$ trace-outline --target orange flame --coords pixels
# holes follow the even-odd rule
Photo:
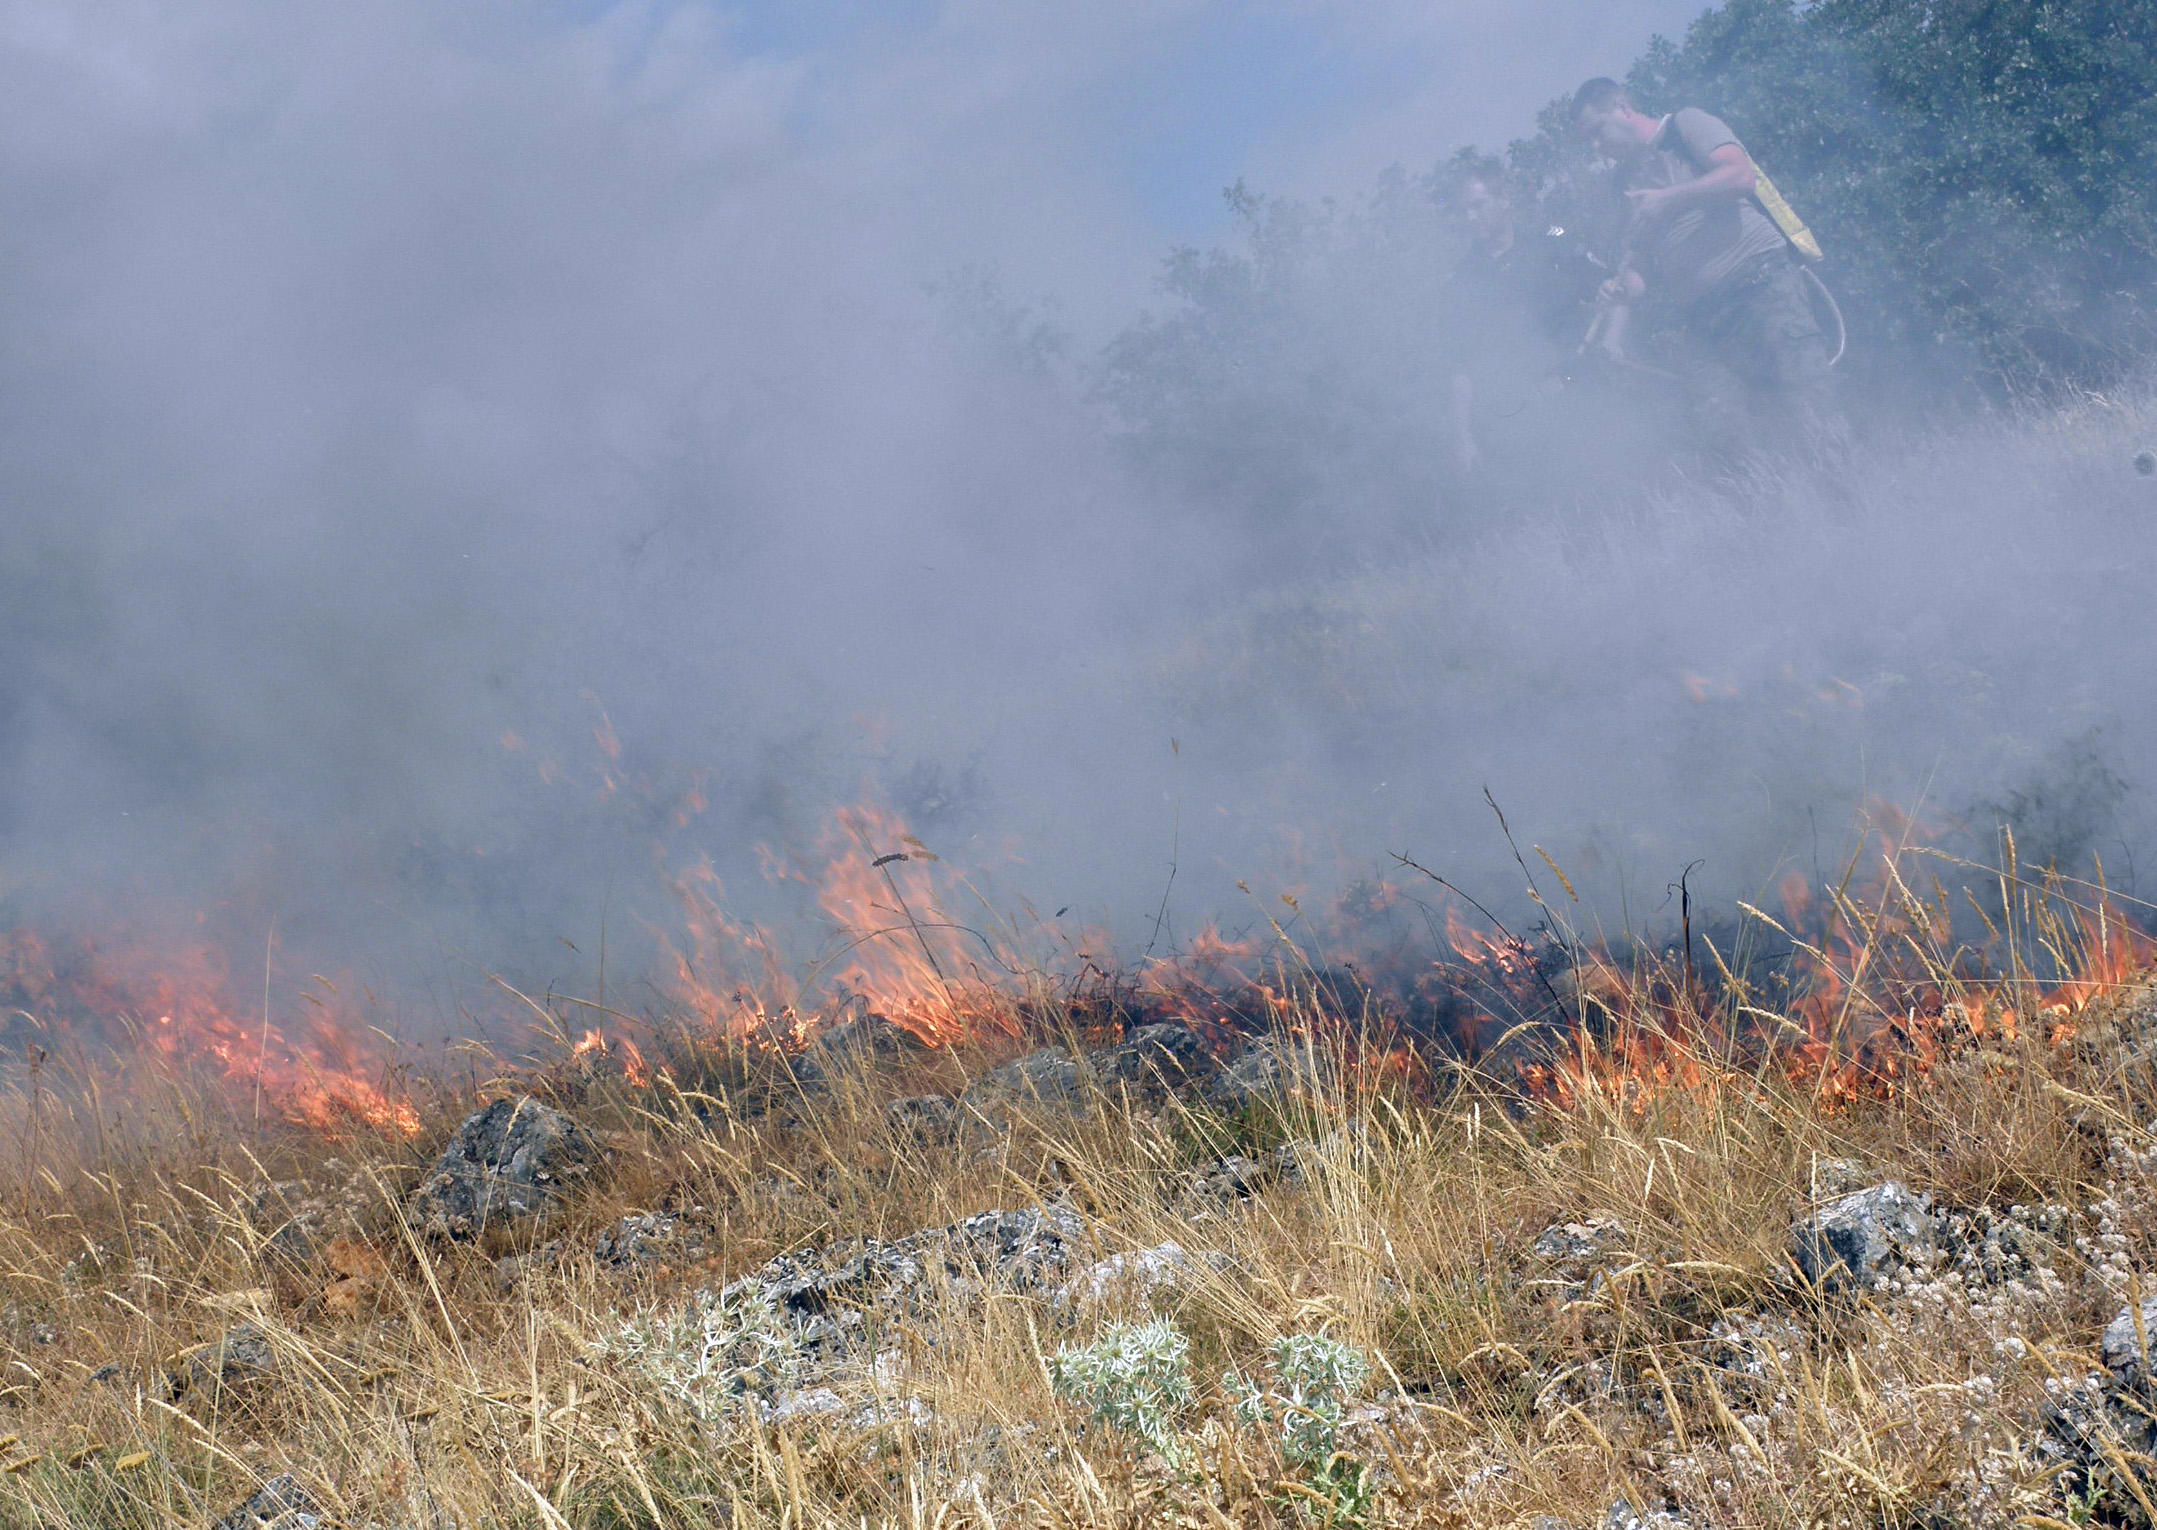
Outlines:
[[[55,942],[32,931],[19,930],[0,935],[0,985],[21,1012],[62,1033],[89,1030],[117,1043],[121,1026],[138,1024],[155,1054],[176,1064],[210,1062],[234,1094],[252,1093],[288,1121],[328,1131],[358,1124],[410,1136],[422,1125],[413,1103],[369,1078],[384,1071],[362,1038],[365,1027],[333,983],[318,975],[300,997],[313,1011],[300,1034],[262,1018],[244,1017],[227,997],[230,987],[222,960],[213,947],[193,942],[164,948],[108,949],[80,939]]]

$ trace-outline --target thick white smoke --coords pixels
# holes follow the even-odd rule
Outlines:
[[[1956,811],[2081,790],[2059,836],[2133,838],[2133,777],[2151,715],[2138,592],[2149,571],[2148,485],[2120,475],[2147,415],[2095,404],[2068,427],[1987,426],[1888,460],[1851,497],[1666,491],[1466,531],[1379,523],[1344,497],[1327,571],[1252,563],[1241,526],[1121,453],[1084,386],[1095,347],[1136,312],[1176,223],[1148,211],[1164,186],[1257,173],[1323,186],[1525,126],[1532,107],[1684,15],[1646,5],[1555,62],[1539,49],[1537,6],[1448,21],[1377,4],[1338,18],[1204,6],[929,8],[855,26],[683,5],[299,7],[234,0],[202,6],[12,4],[0,19],[0,569],[9,660],[0,687],[0,858],[9,921],[176,919],[259,943],[274,918],[287,945],[392,981],[497,968],[582,988],[602,926],[634,963],[644,925],[670,916],[653,857],[711,856],[746,907],[771,904],[755,848],[805,853],[837,804],[874,788],[951,858],[996,869],[1003,892],[1135,930],[1152,917],[1173,856],[1179,928],[1236,905],[1235,879],[1327,884],[1405,850],[1502,893],[1511,863],[1480,796],[1490,784],[1523,835],[1569,861],[1618,921],[1702,855],[1718,888],[1745,894],[1876,794]],[[1347,80],[1389,48],[1427,64],[1431,79],[1337,125],[1284,98],[1220,168],[1185,167],[1132,123],[1186,124],[1177,71],[1258,28],[1280,73],[1302,27],[1337,39]],[[963,267],[1063,300],[1046,328]]]

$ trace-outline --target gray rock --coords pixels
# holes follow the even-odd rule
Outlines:
[[[856,1239],[782,1255],[724,1288],[721,1301],[755,1298],[771,1303],[805,1351],[856,1349],[877,1325],[921,1310],[925,1301],[942,1292],[962,1300],[995,1292],[1038,1292],[1066,1278],[1084,1234],[1083,1222],[1067,1208],[987,1212],[896,1240]]]
[[[1812,1166],[1810,1195],[1813,1200],[1824,1200],[1851,1194],[1877,1182],[1878,1177],[1859,1160],[1847,1158],[1824,1158],[1815,1160]]]
[[[878,1061],[914,1056],[926,1050],[926,1044],[911,1031],[881,1015],[868,1011],[821,1032],[812,1042],[788,1062],[794,1077],[804,1088],[813,1091],[828,1088],[836,1075],[866,1069]]]
[[[1837,1199],[1792,1227],[1792,1255],[1807,1281],[1824,1289],[1873,1288],[1903,1267],[1926,1265],[1937,1255],[1930,1197],[1892,1180]]]
[[[1621,1223],[1607,1217],[1591,1216],[1583,1221],[1553,1224],[1545,1228],[1534,1241],[1533,1249],[1538,1256],[1555,1263],[1584,1265],[1611,1254],[1629,1250],[1630,1238]]]
[[[216,1522],[212,1530],[318,1530],[325,1522],[325,1513],[313,1496],[290,1474],[281,1474],[267,1481],[260,1490]]]
[[[1190,1287],[1206,1269],[1221,1270],[1234,1263],[1226,1254],[1208,1250],[1193,1256],[1173,1240],[1150,1248],[1113,1255],[1084,1269],[1056,1292],[1051,1303],[1058,1308],[1082,1308],[1114,1299],[1137,1299],[1149,1302],[1157,1294]]]
[[[985,1073],[971,1083],[961,1098],[969,1105],[984,1107],[1007,1102],[1028,1103],[1071,1103],[1080,1097],[1085,1081],[1085,1071],[1078,1059],[1060,1048],[1043,1048]]]
[[[633,1213],[625,1216],[614,1226],[601,1233],[593,1248],[596,1261],[603,1266],[617,1269],[694,1263],[711,1252],[706,1230],[675,1213]]]
[[[1217,1072],[1201,1091],[1206,1102],[1229,1113],[1261,1104],[1279,1102],[1300,1094],[1316,1093],[1321,1082],[1318,1066],[1308,1050],[1290,1037],[1266,1036],[1255,1042]]]
[[[1203,1041],[1185,1025],[1160,1023],[1134,1029],[1119,1045],[1091,1054],[1089,1060],[1095,1074],[1104,1084],[1122,1084],[1142,1093],[1155,1096],[1179,1093],[1203,1083],[1218,1071],[1218,1064]]]
[[[959,1101],[947,1095],[929,1094],[890,1101],[885,1108],[885,1118],[893,1131],[926,1142],[948,1142],[958,1134],[962,1117]]]
[[[2149,1390],[2149,1356],[2144,1353],[2145,1339],[2151,1352],[2157,1352],[2157,1297],[2150,1297],[2141,1303],[2141,1332],[2137,1331],[2135,1307],[2131,1303],[2123,1308],[2102,1333],[2101,1351],[2104,1364],[2117,1385],[2145,1392]]]
[[[240,1323],[230,1328],[216,1340],[189,1355],[185,1366],[170,1378],[173,1395],[191,1392],[213,1393],[229,1389],[248,1389],[277,1380],[283,1373],[283,1363],[267,1335],[253,1323]]]
[[[379,1189],[364,1167],[358,1170],[333,1157],[320,1165],[321,1183],[305,1180],[267,1182],[257,1187],[247,1201],[246,1212],[250,1224],[263,1238],[263,1252],[276,1261],[301,1271],[312,1266],[333,1239],[364,1237],[364,1211]]]
[[[545,1211],[570,1188],[591,1173],[598,1157],[596,1144],[574,1119],[529,1097],[500,1100],[469,1116],[459,1127],[435,1168],[410,1198],[413,1223],[426,1236],[465,1240]]]
[[[1604,1518],[1605,1530],[1681,1530],[1685,1523],[1680,1517],[1660,1507],[1654,1507],[1643,1513],[1628,1498],[1620,1497],[1609,1506]]]
[[[2073,1215],[2065,1206],[2039,1204],[2035,1206],[2015,1205],[2003,1211],[1986,1206],[1939,1209],[1934,1212],[1934,1241],[1969,1287],[1998,1286],[2012,1280],[2033,1280],[2044,1270],[2053,1268],[2066,1253]]]

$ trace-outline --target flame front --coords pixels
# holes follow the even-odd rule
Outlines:
[[[386,1072],[365,1039],[365,1026],[333,982],[314,976],[299,997],[308,1014],[303,1027],[275,1025],[267,1014],[246,1017],[231,999],[227,970],[216,948],[200,943],[114,948],[79,938],[55,938],[19,929],[0,937],[0,980],[17,1015],[44,1037],[102,1046],[126,1062],[128,1037],[139,1036],[153,1055],[178,1067],[208,1067],[235,1098],[250,1098],[286,1121],[328,1131],[364,1126],[408,1136],[418,1133],[421,1122],[412,1102],[377,1081]]]

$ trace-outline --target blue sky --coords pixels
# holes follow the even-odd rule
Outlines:
[[[1084,7],[927,0],[795,0],[718,5],[612,0],[561,12],[586,25],[607,12],[632,13],[647,37],[689,12],[705,11],[728,50],[802,71],[794,123],[811,136],[875,135],[892,127],[878,106],[906,111],[906,100],[885,95],[897,81],[983,86],[949,127],[973,126],[1005,151],[1031,147],[1041,158],[1031,172],[1087,188],[1099,215],[1122,222],[1133,244],[1207,241],[1227,227],[1218,191],[1241,177],[1264,189],[1350,193],[1391,162],[1423,167],[1466,140],[1495,145],[1529,130],[1536,108],[1590,73],[1619,71],[1657,31],[1679,31],[1702,8],[1697,0],[1521,0],[1517,3],[1300,3],[1296,0],[1097,0]],[[964,137],[938,144],[963,180]]]

